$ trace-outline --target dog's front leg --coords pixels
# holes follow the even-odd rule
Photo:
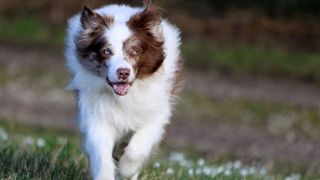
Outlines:
[[[94,180],[115,180],[114,165],[112,156],[112,152],[114,145],[114,130],[110,127],[108,125],[95,123],[97,124],[91,124],[89,128],[88,126],[88,131],[84,134],[86,135],[85,144],[85,148],[89,157],[91,168],[91,173]]]
[[[121,176],[125,178],[129,178],[132,180],[137,179],[139,172],[142,167],[144,162],[146,161],[150,154],[154,146],[158,144],[162,137],[162,135],[164,131],[164,127],[165,123],[161,123],[157,122],[157,123],[148,124],[137,131],[132,137],[127,147],[126,148],[124,153],[120,160],[119,164],[119,168]]]

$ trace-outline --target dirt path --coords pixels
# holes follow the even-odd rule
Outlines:
[[[16,47],[0,45],[0,56],[1,76],[7,76],[10,80],[0,84],[0,117],[10,121],[15,121],[48,127],[63,129],[67,131],[75,131],[76,127],[74,121],[75,109],[74,109],[72,93],[64,91],[64,84],[67,83],[68,75],[65,69],[62,51],[51,50],[46,48],[34,48]],[[182,115],[176,115],[172,125],[169,127],[166,142],[173,147],[182,147],[191,146],[196,150],[202,153],[219,157],[226,154],[232,154],[238,157],[243,157],[266,160],[271,159],[276,159],[290,163],[309,162],[320,162],[320,142],[315,140],[299,139],[293,142],[288,142],[277,136],[271,135],[266,132],[244,126],[237,124],[217,123],[208,121],[202,122],[196,119],[188,119],[188,112]],[[214,99],[239,98],[257,101],[264,101],[297,105],[302,106],[307,106],[318,107],[320,100],[320,86],[311,83],[299,82],[277,79],[269,79],[230,77],[223,76],[212,73],[206,74],[194,71],[188,71],[186,75],[187,76],[186,91],[198,93]],[[47,78],[39,78],[37,74],[32,73],[33,69],[42,70],[53,77],[58,73],[63,83],[59,84],[50,84],[53,82]],[[312,166],[316,171],[320,172],[320,170]],[[33,81],[32,77],[36,77],[37,80]]]

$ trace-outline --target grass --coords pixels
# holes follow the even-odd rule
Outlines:
[[[21,18],[9,19],[0,19],[0,36],[1,36],[0,40],[8,42],[30,44],[48,44],[52,46],[61,46],[65,35],[65,31],[63,27],[58,27],[51,25],[46,24],[38,18],[34,17],[19,17]]]
[[[319,51],[312,52],[294,51],[290,51],[280,47],[275,46],[273,47],[256,44],[235,44],[223,47],[221,47],[213,43],[187,41],[187,42],[183,44],[183,53],[186,58],[188,67],[207,70],[214,70],[225,73],[231,73],[236,75],[247,74],[262,76],[288,77],[298,79],[320,81],[320,72],[316,70],[320,68],[320,55]]]
[[[23,128],[23,126],[10,125],[0,122],[0,179],[14,180],[15,179],[41,179],[45,177],[51,179],[89,179],[88,166],[88,162],[80,147],[80,142],[77,136],[60,133],[53,131],[41,129]],[[195,153],[186,155],[180,152],[175,151],[170,153],[168,150],[164,150],[165,153],[157,155],[147,166],[140,175],[140,179],[145,180],[170,179],[174,180],[177,179],[242,179],[283,179],[286,175],[273,175],[268,172],[267,168],[261,165],[252,165],[244,164],[238,160],[226,162],[210,162],[205,160]],[[286,176],[291,179],[302,176],[294,173]]]

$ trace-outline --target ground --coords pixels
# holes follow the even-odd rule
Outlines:
[[[287,176],[296,177],[296,173],[308,178],[319,177],[320,169],[320,150],[319,131],[320,119],[319,108],[320,96],[319,92],[320,88],[317,84],[287,79],[226,75],[210,71],[204,73],[190,68],[186,73],[187,80],[185,90],[182,94],[173,117],[172,122],[167,129],[167,134],[163,144],[163,154],[157,155],[142,176],[142,179],[161,179],[173,173],[168,179],[185,179],[192,174],[191,179],[207,179],[206,172],[210,171],[210,177],[231,179],[244,177],[240,169],[233,170],[235,162],[241,162],[244,168],[243,173],[254,167],[258,172],[247,178],[258,179],[263,171],[261,179],[269,177],[282,179]],[[25,179],[41,177],[46,174],[51,174],[52,178],[59,177],[87,177],[87,163],[80,149],[80,145],[74,120],[75,114],[73,95],[64,89],[68,81],[68,75],[64,65],[63,52],[49,47],[31,47],[6,45],[0,44],[0,100],[1,104],[0,113],[4,134],[9,134],[8,139],[1,143],[0,177],[7,179],[15,179],[24,173]],[[205,165],[201,166],[184,167],[179,160],[172,162],[169,157],[172,151],[182,152],[196,165],[201,158],[205,159]],[[62,145],[57,141],[61,135],[67,138],[69,143]],[[38,147],[38,139],[43,139],[46,145],[42,148]],[[38,133],[33,133],[34,127],[45,128]],[[44,167],[39,171],[35,171],[36,167]],[[228,167],[232,176],[229,175]],[[20,129],[31,129],[26,131]]]
[[[79,140],[76,136],[64,133],[59,133],[45,129],[35,129],[33,128],[27,129],[21,126],[12,126],[2,122],[0,130],[0,178],[8,180],[23,179],[41,179],[44,177],[51,179],[89,179],[88,166],[88,162],[85,156],[80,150],[80,144]],[[170,179],[226,179],[280,179],[295,180],[301,178],[301,174],[289,174],[286,176],[272,174],[268,172],[267,167],[257,163],[246,163],[239,160],[222,162],[222,161],[213,163],[195,154],[192,155],[174,151],[170,153],[163,148],[161,153],[157,152],[146,166],[140,175],[140,179],[145,180]]]

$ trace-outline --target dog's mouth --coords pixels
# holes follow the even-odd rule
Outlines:
[[[132,82],[120,81],[122,82],[113,82],[109,81],[108,77],[107,79],[107,83],[113,88],[113,90],[117,95],[122,96],[126,95],[128,92],[132,84]]]

